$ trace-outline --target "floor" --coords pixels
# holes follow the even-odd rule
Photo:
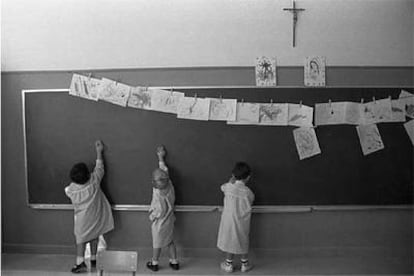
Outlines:
[[[232,275],[354,275],[414,275],[413,260],[397,258],[386,258],[382,259],[369,257],[355,257],[351,258],[337,257],[297,257],[295,258],[289,257],[277,258],[264,258],[252,260],[255,267],[250,271],[246,273],[242,273],[236,270]],[[68,255],[24,254],[2,254],[1,267],[1,275],[53,276],[74,275],[69,272],[74,262],[74,256]],[[178,271],[173,271],[168,267],[166,258],[160,261],[160,270],[157,272],[151,272],[145,268],[145,260],[143,258],[139,258],[137,275],[228,275],[220,270],[218,265],[220,261],[219,257],[213,258],[186,258],[181,261],[181,269]],[[103,275],[132,275],[123,273],[106,273]],[[97,275],[97,271],[92,271],[81,275]]]

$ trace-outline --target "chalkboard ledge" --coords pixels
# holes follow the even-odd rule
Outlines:
[[[307,212],[330,211],[355,211],[378,210],[414,210],[414,205],[334,205],[312,206],[290,205],[284,206],[262,205],[262,206],[253,206],[253,213],[288,213]],[[174,211],[181,212],[205,212],[222,211],[222,206],[206,205],[207,206],[193,205],[177,205]],[[29,204],[29,207],[34,209],[55,210],[73,210],[73,206],[69,204]],[[149,205],[127,205],[118,204],[112,205],[112,209],[116,211],[143,211],[147,212],[149,209]]]

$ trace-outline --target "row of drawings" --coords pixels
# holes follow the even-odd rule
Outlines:
[[[305,58],[304,73],[304,86],[318,87],[325,86],[325,78],[326,58],[322,56],[311,56]],[[270,57],[262,56],[256,58],[255,68],[256,86],[276,86],[277,82],[276,57]]]
[[[120,106],[176,114],[178,118],[205,121],[209,120],[224,121],[231,125],[262,125],[285,126],[289,125],[302,127],[294,130],[295,141],[301,159],[309,157],[320,153],[313,124],[314,110],[315,112],[315,125],[349,124],[356,125],[364,155],[384,148],[377,128],[375,123],[396,122],[405,122],[407,116],[414,119],[414,95],[405,91],[401,93],[398,99],[385,98],[365,103],[361,102],[332,102],[315,104],[315,108],[301,104],[283,103],[263,103],[239,102],[235,99],[212,98],[188,97],[181,92],[130,86],[108,79],[96,79],[74,73],[68,94],[92,100],[103,100]],[[406,126],[407,132],[414,144],[413,133],[408,127],[413,125],[411,120]]]

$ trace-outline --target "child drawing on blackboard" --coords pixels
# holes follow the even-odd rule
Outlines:
[[[218,235],[217,247],[226,253],[226,257],[225,261],[221,263],[221,269],[227,272],[234,272],[233,259],[235,254],[241,254],[241,272],[248,272],[252,267],[248,260],[250,221],[252,206],[254,199],[254,194],[246,185],[251,176],[251,170],[247,163],[241,162],[237,162],[232,172],[232,177],[229,182],[222,185],[221,188],[224,194],[224,205],[221,218]]]
[[[166,152],[164,146],[159,146],[157,149],[157,154],[159,163],[159,167],[153,171],[152,178],[153,190],[152,199],[149,211],[149,218],[152,223],[151,228],[153,243],[153,259],[147,262],[147,267],[153,271],[159,271],[158,262],[162,247],[168,247],[169,253],[169,264],[172,269],[179,270],[179,264],[177,259],[176,248],[173,240],[173,236],[175,217],[174,213],[175,193],[174,188],[170,179],[165,161]]]
[[[95,142],[97,157],[95,168],[91,174],[85,163],[78,163],[73,166],[70,172],[70,177],[72,181],[65,189],[65,193],[70,199],[74,208],[74,232],[76,240],[76,250],[77,252],[76,263],[70,272],[77,273],[87,272],[87,267],[84,260],[85,248],[87,243],[90,243],[91,251],[91,268],[96,268],[96,255],[99,236],[108,232],[114,228],[114,223],[110,204],[99,186],[104,174],[103,149],[103,143],[99,140]]]

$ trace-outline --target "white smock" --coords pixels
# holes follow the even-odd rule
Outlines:
[[[222,184],[221,189],[224,193],[224,205],[219,228],[217,246],[222,251],[234,254],[248,254],[249,240],[250,222],[252,206],[254,199],[254,193],[241,181],[238,180],[233,183]]]
[[[103,160],[97,159],[94,171],[91,173],[89,181],[82,185],[73,182],[65,188],[66,195],[71,199],[74,209],[74,232],[77,244],[88,242],[99,237],[101,235],[106,233],[114,228],[114,223],[110,204],[99,186],[104,174],[104,167]]]
[[[174,188],[170,179],[166,189],[159,189],[153,188],[152,200],[149,211],[149,218],[152,222],[151,228],[153,244],[153,248],[162,248],[169,245],[173,240],[173,236],[175,217],[174,213],[175,193]],[[164,162],[159,162],[159,168],[167,172],[168,174],[168,169]]]

